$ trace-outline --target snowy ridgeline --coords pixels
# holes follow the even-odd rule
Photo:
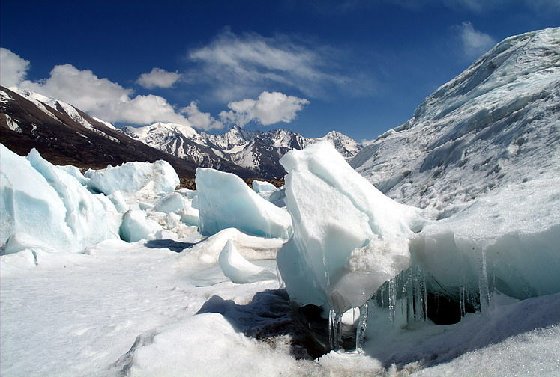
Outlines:
[[[195,375],[222,375],[232,365],[244,366],[257,373],[260,365],[268,364],[265,375],[278,375],[287,370],[292,374],[359,373],[383,374],[390,363],[397,364],[404,375],[431,370],[443,374],[455,365],[470,370],[469,358],[482,357],[492,360],[493,352],[514,354],[531,346],[544,352],[548,360],[536,359],[543,372],[559,370],[560,360],[549,351],[560,346],[560,248],[560,177],[543,175],[529,182],[505,187],[477,199],[471,206],[446,219],[434,221],[422,210],[395,202],[362,178],[329,143],[316,143],[301,151],[290,151],[281,161],[288,173],[284,189],[256,181],[251,189],[238,177],[210,169],[197,170],[197,191],[176,188],[180,180],[167,162],[129,163],[83,174],[72,166],[53,166],[33,150],[26,159],[0,145],[0,229],[3,315],[17,321],[19,311],[14,288],[37,277],[59,276],[60,266],[85,279],[95,276],[95,271],[141,271],[144,301],[130,301],[126,293],[112,305],[134,305],[140,313],[119,319],[125,321],[104,344],[88,345],[98,357],[94,364],[85,353],[76,356],[79,361],[63,373],[42,365],[40,374],[23,356],[29,346],[18,332],[33,333],[33,323],[6,327],[3,318],[1,374],[16,375],[28,367],[28,375],[71,375],[72,367],[82,375],[176,375],[179,368],[193,368]],[[342,349],[344,332],[353,331],[358,354],[330,353],[311,365],[293,360],[283,337],[276,339],[259,362],[254,359],[267,347],[233,330],[248,334],[249,323],[275,323],[273,314],[251,319],[251,310],[264,310],[260,304],[237,310],[238,300],[247,303],[256,292],[278,286],[275,262],[291,300],[302,306],[312,304],[322,308],[328,324],[331,348]],[[211,351],[204,357],[192,348],[208,341]],[[111,291],[110,281],[127,286],[126,280],[108,279],[99,292]],[[492,376],[507,372],[508,365],[486,371]],[[462,356],[448,365],[420,370]],[[238,357],[225,356],[234,348],[241,353]],[[86,333],[74,328],[70,338]],[[205,360],[217,364],[205,370]],[[102,368],[104,373],[93,372],[87,368]],[[169,304],[170,299],[190,304]],[[106,353],[99,350],[114,342]],[[156,308],[165,305],[166,315]],[[65,359],[62,345],[58,357]],[[165,286],[165,293],[152,287]],[[233,299],[231,306],[222,297]]]

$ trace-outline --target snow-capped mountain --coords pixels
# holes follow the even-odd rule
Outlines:
[[[505,39],[454,79],[442,86],[419,106],[412,118],[396,129],[387,132],[357,154],[351,162],[352,166],[384,192],[399,201],[444,212],[439,216],[445,216],[471,202],[474,198],[497,188],[512,184],[522,184],[539,176],[560,175],[560,61],[560,28],[555,28],[520,35]]]
[[[247,131],[237,127],[233,127],[225,133],[216,135],[199,132],[188,126],[171,123],[157,123],[144,127],[127,127],[123,130],[126,134],[151,146],[181,158],[189,158],[207,166],[218,168],[227,161],[240,167],[253,171],[255,176],[266,178],[282,178],[285,173],[279,162],[280,158],[288,151],[292,149],[302,149],[307,145],[322,140],[329,140],[345,158],[350,158],[356,155],[362,146],[349,137],[339,132],[333,131],[321,138],[306,138],[299,134],[288,130],[280,129],[262,132],[258,131]]]
[[[171,153],[166,153],[129,137],[109,123],[93,117],[65,102],[35,93],[14,88],[8,89],[0,86],[0,142],[20,154],[27,154],[31,148],[36,148],[50,161],[60,164],[71,164],[82,167],[100,168],[109,165],[116,165],[129,161],[152,161],[163,159],[171,163],[182,178],[194,178],[195,168],[201,166],[211,166],[238,174],[243,177],[254,176],[253,172],[243,169],[227,160],[215,155],[209,148],[202,148],[199,144],[186,140],[181,149],[189,153],[178,158]],[[162,132],[184,134],[190,137],[197,134],[193,129],[189,135],[189,127],[177,125],[163,129],[161,123],[153,126],[161,129],[157,135],[148,128],[144,129],[144,137],[157,139],[166,135]],[[177,139],[177,144],[184,141]]]

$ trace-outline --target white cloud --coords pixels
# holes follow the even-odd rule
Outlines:
[[[153,88],[171,88],[181,77],[180,73],[174,72],[170,72],[160,68],[154,67],[150,72],[141,74],[136,82],[144,88],[152,89]]]
[[[29,63],[7,49],[1,49],[2,85],[15,86],[67,102],[97,118],[114,123],[150,124],[156,122],[173,122],[205,130],[223,128],[225,122],[243,126],[252,121],[265,125],[281,122],[289,123],[295,119],[296,115],[309,101],[305,99],[276,92],[262,92],[257,99],[247,99],[228,103],[229,110],[220,112],[220,120],[213,118],[211,114],[200,111],[196,102],[191,102],[188,106],[177,110],[164,98],[156,95],[134,95],[133,91],[107,79],[98,77],[90,70],[81,70],[69,64],[57,65],[52,69],[48,78],[37,81],[24,80]]]
[[[17,86],[19,84],[25,79],[30,63],[16,54],[9,50],[4,48],[0,48],[0,85],[7,87]]]
[[[268,88],[282,86],[296,89],[308,96],[316,96],[324,94],[326,87],[333,86],[341,89],[352,80],[344,75],[333,72],[333,53],[324,48],[319,47],[309,48],[300,43],[295,43],[285,37],[266,38],[256,34],[248,34],[240,36],[227,31],[218,36],[215,40],[208,45],[190,52],[189,59],[197,64],[197,68],[190,72],[186,79],[210,83],[214,97],[223,101],[229,101],[242,97],[254,96]]]
[[[490,49],[490,48],[496,44],[496,40],[489,35],[474,29],[473,25],[469,22],[463,22],[459,29],[459,37],[460,37],[464,54],[469,58],[476,57]]]
[[[257,99],[245,99],[240,101],[232,102],[228,104],[229,111],[224,111],[219,114],[223,122],[233,123],[241,127],[252,121],[257,122],[265,126],[280,122],[289,123],[295,119],[297,114],[305,105],[309,104],[309,100],[291,96],[277,92],[265,92],[261,93]]]
[[[21,88],[33,91],[48,96],[65,101],[92,115],[109,122],[120,122],[142,124],[146,124],[154,122],[172,122],[191,125],[187,118],[176,111],[163,97],[151,95],[133,96],[133,91],[122,87],[118,84],[103,78],[98,78],[91,70],[80,70],[69,64],[55,66],[52,70],[49,78],[37,82],[25,81],[20,84]]]
[[[202,112],[198,109],[197,103],[193,101],[186,107],[180,110],[182,113],[187,115],[189,121],[193,127],[206,130],[213,129],[221,129],[224,127],[223,123],[216,119],[211,116],[211,114]]]

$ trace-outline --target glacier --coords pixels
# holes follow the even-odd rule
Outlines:
[[[89,246],[107,239],[117,238],[121,219],[112,202],[103,195],[92,194],[71,175],[43,159],[36,150],[32,150],[27,158],[19,156],[0,144],[0,209],[1,215],[0,238],[2,254],[12,253],[30,247],[56,252],[65,251],[78,252]]]
[[[280,161],[288,173],[286,177],[286,203],[293,220],[293,235],[278,255],[278,266],[290,297],[301,305],[314,304],[341,314],[349,309],[364,304],[381,284],[409,266],[409,257],[408,241],[423,221],[420,210],[396,202],[384,195],[350,167],[344,158],[327,142],[320,142],[307,147],[301,151],[290,151]]]
[[[287,212],[264,199],[251,189],[238,176],[228,173],[222,172],[209,168],[198,168],[196,174],[197,198],[196,204],[199,211],[199,227],[202,234],[211,235],[230,227],[234,227],[248,234],[273,238],[289,238],[291,231],[291,218]]]

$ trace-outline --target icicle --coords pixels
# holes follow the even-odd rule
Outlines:
[[[285,288],[285,284],[281,276],[280,271],[278,267],[278,265],[276,265],[276,272],[277,280],[279,284],[279,288]]]
[[[459,293],[460,315],[462,319],[466,314],[466,289],[464,283],[460,286],[459,291],[460,289]]]
[[[336,313],[332,308],[329,312],[329,342],[331,350],[337,351],[340,349],[342,337],[342,314]]]
[[[486,259],[486,254],[484,250],[481,250],[481,258],[479,276],[479,285],[480,307],[480,311],[484,312],[488,309],[490,302],[490,297],[488,285],[488,281]]]
[[[388,283],[388,303],[389,315],[392,323],[394,323],[395,319],[396,299],[396,284],[395,279],[391,279]]]
[[[362,354],[363,354],[363,349],[362,347],[364,342],[366,329],[367,329],[368,305],[368,301],[361,306],[360,307],[360,314],[357,325],[356,334],[356,352]]]

